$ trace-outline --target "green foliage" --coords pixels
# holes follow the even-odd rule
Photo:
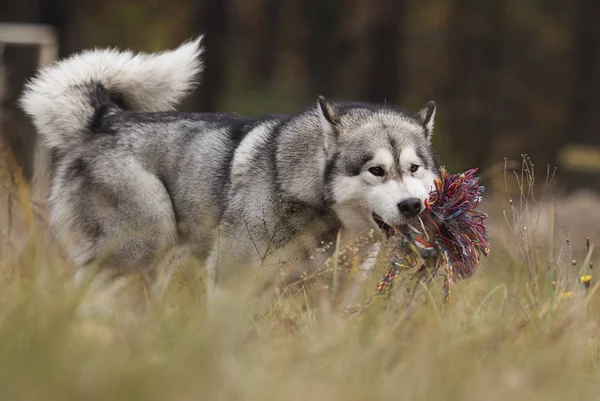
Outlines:
[[[189,5],[184,1],[161,2],[154,2],[130,0],[122,1],[110,0],[83,8],[83,12],[79,16],[83,36],[79,40],[82,47],[111,47],[128,48],[136,51],[157,52],[176,45],[187,36],[189,22],[187,12]]]

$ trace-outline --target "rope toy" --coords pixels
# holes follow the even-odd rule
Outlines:
[[[412,277],[430,282],[441,269],[444,275],[444,302],[450,299],[454,276],[465,279],[474,274],[480,262],[480,255],[489,256],[489,245],[487,228],[483,222],[489,217],[478,208],[485,188],[479,184],[479,179],[475,174],[478,169],[472,169],[460,174],[450,174],[442,167],[434,182],[435,186],[425,203],[425,209],[419,218],[421,228],[419,229],[410,224],[400,227],[389,228],[388,237],[397,238],[397,254],[391,261],[391,266],[380,281],[374,295],[387,298],[389,296],[395,280],[401,272],[415,267],[420,258],[424,263]]]

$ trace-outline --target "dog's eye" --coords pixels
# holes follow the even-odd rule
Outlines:
[[[377,166],[375,167],[370,167],[368,171],[375,176],[380,177],[384,176],[385,172],[382,167]]]
[[[413,173],[417,172],[420,166],[415,164],[412,164],[410,167],[410,172]]]

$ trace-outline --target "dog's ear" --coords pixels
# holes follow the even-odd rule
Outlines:
[[[341,121],[335,109],[323,96],[319,96],[317,100],[317,112],[319,116],[322,129],[325,139],[325,148],[328,149],[335,145],[339,134]]]
[[[433,132],[434,125],[434,121],[436,110],[436,105],[434,101],[429,101],[416,115],[418,121],[424,128],[426,137],[429,138]]]

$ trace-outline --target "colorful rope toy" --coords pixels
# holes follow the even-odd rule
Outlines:
[[[488,216],[478,209],[484,189],[479,183],[479,179],[475,174],[478,169],[472,169],[460,174],[449,174],[442,166],[435,180],[435,187],[425,204],[426,209],[419,217],[421,229],[416,229],[413,224],[389,229],[388,237],[398,237],[398,251],[396,257],[392,259],[391,266],[379,283],[374,295],[388,297],[396,279],[400,273],[416,266],[420,258],[424,262],[413,277],[420,279],[427,278],[427,273],[431,274],[429,281],[442,269],[444,276],[444,300],[448,301],[450,297],[454,276],[464,279],[473,275],[480,262],[480,255],[488,256],[489,248],[487,228],[484,223]]]

